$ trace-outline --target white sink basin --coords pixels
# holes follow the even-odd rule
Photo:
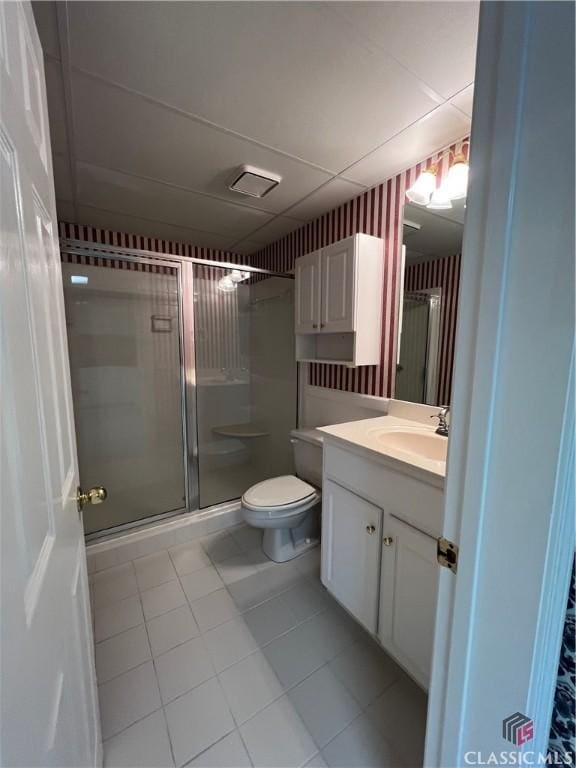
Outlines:
[[[411,430],[391,430],[375,429],[370,431],[383,450],[389,449],[420,457],[431,461],[446,462],[448,439],[433,433]]]

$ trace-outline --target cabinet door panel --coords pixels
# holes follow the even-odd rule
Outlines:
[[[438,584],[439,568],[436,558],[436,539],[427,535],[391,516],[387,516],[384,528],[384,536],[393,538],[391,546],[383,546],[380,596],[379,635],[382,643],[424,687],[428,688],[430,675]]]
[[[355,238],[351,237],[322,249],[322,306],[321,331],[327,333],[352,332],[355,328],[355,277],[354,272],[355,250]]]
[[[372,633],[376,633],[377,621],[382,519],[383,510],[329,480],[325,479],[323,487],[322,536],[322,581],[330,592]]]
[[[321,251],[316,251],[298,258],[295,263],[295,333],[318,333],[320,328],[321,278]]]

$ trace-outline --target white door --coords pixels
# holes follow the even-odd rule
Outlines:
[[[439,570],[436,554],[437,540],[392,516],[387,516],[384,526],[382,557],[379,622],[378,633],[383,645],[424,687],[428,688],[430,676],[437,598]]]
[[[355,259],[356,237],[349,237],[323,249],[321,269],[322,281],[322,298],[321,331],[328,333],[352,332],[355,328]]]
[[[552,708],[574,550],[574,213],[574,36],[575,8],[573,3],[481,3],[468,197],[464,235],[443,535],[460,547],[457,575],[441,567],[428,716],[425,766],[461,766],[499,761],[517,765],[542,764],[548,749]],[[532,739],[510,741],[502,722],[519,712],[533,722]],[[574,764],[573,756],[559,756],[556,764]]]
[[[315,333],[319,332],[320,324],[321,280],[321,251],[316,251],[298,258],[295,263],[295,332],[300,334]]]
[[[0,700],[1,740],[0,764],[4,766],[96,766],[100,760],[101,747],[83,531],[75,500],[78,477],[65,327],[42,53],[29,3],[1,3],[0,8],[0,127],[1,193],[0,200],[1,456],[1,668],[2,680]]]
[[[326,478],[323,488],[321,575],[324,586],[371,632],[376,634],[377,622],[382,518],[381,509]]]

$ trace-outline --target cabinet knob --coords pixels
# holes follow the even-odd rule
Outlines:
[[[326,324],[322,323],[320,325],[321,328],[323,328],[326,326],[324,325]]]
[[[387,536],[383,538],[383,544],[388,547],[392,545],[394,541],[393,537]]]
[[[312,325],[313,328],[317,328],[318,326],[318,324],[314,323]]]
[[[367,527],[366,525],[366,530],[369,535],[373,535],[375,533],[376,529],[377,528],[373,525],[368,525]]]

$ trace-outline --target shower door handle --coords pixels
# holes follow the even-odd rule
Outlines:
[[[95,505],[103,503],[107,497],[107,490],[101,486],[96,486],[86,491],[85,491],[78,485],[76,498],[78,510],[80,513],[86,505],[89,504]]]

